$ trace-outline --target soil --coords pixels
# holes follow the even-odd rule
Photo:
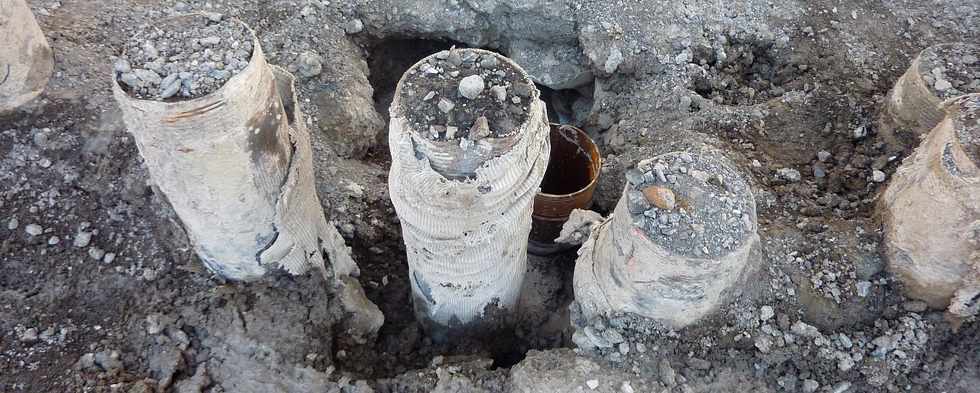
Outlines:
[[[789,50],[775,48],[772,40],[764,40],[734,36],[724,36],[720,44],[716,47],[697,46],[679,56],[690,58],[689,70],[692,74],[692,89],[701,96],[718,104],[731,105],[751,105],[767,101],[781,96],[787,92],[802,89],[805,75],[809,69],[808,65],[792,58]]]
[[[649,239],[676,254],[704,258],[717,258],[741,247],[743,242],[755,229],[755,214],[754,201],[748,185],[734,168],[720,160],[698,154],[684,153],[671,153],[641,161],[635,169],[627,172],[627,180],[631,186],[627,194],[629,210],[637,227],[643,228]],[[662,197],[655,202],[646,195],[648,189],[668,194],[669,203]]]
[[[965,94],[980,92],[980,46],[962,43],[937,46],[923,52],[920,61],[919,70],[927,85],[938,98],[944,100]]]
[[[538,96],[535,88],[524,76],[524,71],[514,67],[504,58],[499,55],[462,49],[452,49],[431,55],[414,67],[409,69],[402,82],[400,102],[412,127],[434,140],[476,139],[472,129],[478,118],[485,117],[489,124],[490,137],[508,136],[528,119],[530,100]],[[477,75],[483,86],[478,95],[468,98],[461,94],[463,80]],[[505,93],[498,97],[493,90],[502,88]]]
[[[627,380],[635,391],[730,392],[975,392],[980,382],[980,325],[975,320],[950,323],[943,314],[904,297],[901,282],[887,272],[873,205],[884,184],[871,181],[874,170],[891,176],[915,144],[886,152],[874,122],[886,94],[922,49],[945,42],[980,42],[980,13],[975,2],[887,0],[864,2],[738,0],[733,2],[619,1],[406,3],[400,0],[354,2],[242,0],[211,1],[33,0],[29,2],[55,54],[55,71],[43,96],[0,120],[0,316],[0,392],[142,392],[168,384],[193,392],[343,391],[356,392],[511,391],[516,385],[548,392],[574,389],[617,392]],[[414,321],[400,226],[387,195],[388,160],[381,103],[400,76],[399,67],[374,67],[399,51],[371,50],[400,42],[431,44],[432,51],[454,44],[492,49],[517,61],[544,90],[554,91],[553,112],[578,122],[599,144],[604,160],[593,209],[607,215],[623,193],[626,171],[641,161],[697,141],[723,150],[749,183],[755,196],[762,249],[752,262],[761,265],[717,315],[688,329],[672,332],[626,316],[605,321],[593,329],[624,340],[613,347],[575,351],[570,332],[585,326],[568,307],[574,252],[531,266],[539,280],[528,284],[529,323],[514,330],[519,344],[443,348],[433,344]],[[193,11],[216,12],[242,20],[255,29],[269,62],[299,72],[303,53],[316,52],[323,60],[321,73],[297,82],[299,98],[313,137],[318,192],[328,216],[351,245],[368,296],[387,318],[376,340],[358,344],[344,335],[342,311],[321,278],[276,276],[248,285],[221,282],[203,269],[167,203],[157,195],[111,96],[109,70],[138,25]],[[729,73],[695,54],[728,45],[753,53],[753,66]],[[694,88],[692,61],[706,72],[711,91]],[[776,176],[780,168],[797,169],[802,179],[790,183]],[[762,64],[776,70],[775,92]],[[747,86],[757,90],[755,98],[738,91]],[[787,82],[777,77],[785,65]]]
[[[122,55],[114,65],[117,80],[135,97],[143,99],[163,100],[175,97],[190,99],[207,95],[217,90],[232,77],[243,70],[249,63],[252,53],[253,35],[241,22],[228,19],[217,13],[209,16],[195,15],[171,18],[158,23],[146,24],[129,38]]]

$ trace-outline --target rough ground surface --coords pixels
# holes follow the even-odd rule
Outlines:
[[[884,95],[921,49],[941,42],[980,42],[980,5],[970,1],[834,1],[500,0],[449,2],[413,0],[338,1],[298,0],[142,1],[30,0],[55,54],[57,68],[45,95],[0,123],[0,391],[27,392],[103,391],[144,392],[163,385],[181,392],[356,391],[582,391],[799,392],[973,392],[980,383],[980,329],[974,320],[955,330],[940,314],[902,296],[900,285],[886,272],[878,250],[879,226],[871,209],[879,191],[911,148],[886,155],[874,124]],[[571,347],[567,258],[540,270],[544,285],[532,285],[527,303],[545,321],[519,330],[512,355],[487,359],[494,348],[437,348],[414,326],[399,227],[386,193],[385,109],[401,72],[420,58],[453,45],[491,48],[517,61],[546,91],[553,113],[578,122],[599,142],[605,164],[593,208],[607,215],[624,188],[625,172],[639,161],[701,139],[728,152],[751,184],[756,200],[763,248],[760,276],[750,280],[721,315],[681,332],[669,332],[624,316],[592,327],[611,346],[589,350],[532,352],[520,363],[525,348]],[[239,18],[254,28],[270,61],[298,74],[300,99],[314,132],[318,187],[325,209],[355,250],[366,291],[387,316],[379,338],[363,346],[349,341],[332,326],[343,317],[318,277],[275,277],[248,285],[220,283],[202,270],[165,203],[155,193],[109,93],[115,58],[124,51],[130,28],[172,14],[198,10]],[[560,374],[575,367],[575,379]]]

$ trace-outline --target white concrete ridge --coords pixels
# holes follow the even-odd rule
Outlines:
[[[544,107],[535,90],[530,107],[529,119],[506,137],[481,139],[464,148],[457,142],[445,144],[433,143],[418,130],[413,130],[401,109],[398,99],[392,104],[389,137],[392,161],[389,177],[390,196],[401,222],[416,310],[420,320],[448,327],[480,320],[488,308],[511,309],[516,302],[526,273],[527,243],[531,223],[532,205],[547,166],[550,151],[549,128]]]
[[[947,116],[927,136],[920,147],[906,160],[894,175],[888,189],[883,193],[879,207],[884,221],[884,245],[889,268],[904,284],[908,296],[925,301],[935,308],[948,308],[951,313],[964,317],[976,314],[980,303],[980,196],[980,171],[978,167],[977,152],[980,147],[980,94],[971,94],[953,100],[947,107]]]
[[[380,311],[364,297],[363,290],[354,278],[360,273],[336,227],[327,222],[314,187],[312,152],[309,135],[297,106],[292,75],[267,63],[256,39],[250,65],[215,92],[194,100],[167,102],[134,99],[117,84],[113,84],[114,95],[123,113],[123,118],[136,143],[154,182],[175,210],[201,259],[212,272],[227,279],[248,281],[260,278],[271,269],[283,269],[293,274],[303,274],[311,267],[319,269],[335,288],[345,309],[355,315],[350,320],[350,332],[358,338],[373,334],[384,321]],[[333,269],[326,269],[323,254],[329,255]]]
[[[53,71],[53,61],[52,52],[44,34],[25,0],[4,0],[0,7],[0,114],[12,111],[40,94],[44,89]]]

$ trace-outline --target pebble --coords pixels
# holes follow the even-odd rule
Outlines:
[[[161,333],[165,329],[165,324],[161,320],[161,314],[151,314],[146,317],[146,330],[149,335],[156,335]]]
[[[19,341],[26,343],[33,343],[38,341],[38,332],[36,328],[29,328],[22,332],[19,337]]]
[[[816,381],[811,379],[807,379],[805,380],[804,380],[802,388],[804,393],[813,393],[817,391],[818,388],[819,390],[820,384]]]
[[[843,393],[850,389],[852,383],[845,381],[836,385],[832,391],[832,393]]]
[[[772,341],[768,336],[764,335],[760,335],[755,338],[754,342],[754,346],[763,354],[768,353],[771,349],[772,345]]]
[[[9,220],[7,224],[7,229],[12,231],[17,229],[19,225],[19,220],[15,217]]]
[[[867,132],[868,132],[866,127],[862,125],[854,129],[852,133],[854,139],[861,139],[867,136]]]
[[[104,370],[108,371],[119,370],[123,368],[123,364],[120,359],[120,355],[118,351],[102,351],[94,354],[94,362]]]
[[[101,261],[105,254],[105,251],[100,248],[96,247],[92,247],[88,249],[88,255],[93,259],[97,261]]]
[[[349,21],[344,25],[344,29],[347,34],[356,34],[362,31],[364,26],[362,21],[358,18],[354,18]]]
[[[483,68],[492,68],[497,66],[498,64],[498,60],[496,56],[492,55],[486,55],[484,56],[483,56],[480,62],[480,66]]]
[[[935,90],[942,92],[950,89],[954,86],[948,81],[943,79],[937,79],[934,86]]]
[[[84,370],[92,370],[95,366],[95,355],[92,353],[86,353],[81,356],[76,364],[79,369]]]
[[[421,100],[425,102],[430,100],[436,96],[436,92],[434,91],[429,91]]]
[[[778,177],[789,182],[797,182],[801,180],[801,175],[799,171],[795,169],[791,168],[782,168],[777,171],[777,177]]]
[[[795,334],[806,337],[816,337],[820,336],[820,332],[817,328],[802,321],[796,321],[791,327],[791,331]]]
[[[883,172],[879,170],[874,170],[872,173],[872,180],[877,183],[881,183],[885,181],[886,179],[886,174]]]
[[[76,247],[81,248],[87,247],[90,243],[92,238],[92,232],[83,231],[78,233],[73,241],[73,245]]]
[[[651,186],[643,189],[643,194],[647,201],[648,202],[661,209],[669,210],[673,210],[676,205],[676,201],[674,193],[669,188],[658,186]]]
[[[471,75],[461,79],[458,90],[462,96],[468,99],[476,99],[483,91],[485,87],[483,78],[478,75]]]
[[[866,297],[870,293],[870,289],[873,284],[869,281],[860,281],[856,283],[857,293],[859,297]]]
[[[831,155],[831,153],[826,151],[821,151],[817,153],[817,157],[820,162],[825,162],[830,159]]]
[[[56,245],[60,243],[60,238],[57,236],[54,236],[50,237],[47,243],[49,245]]]
[[[300,76],[306,78],[310,78],[319,75],[322,71],[322,62],[323,60],[321,56],[315,52],[311,51],[305,51],[298,56],[297,63],[297,70]]]
[[[438,103],[437,105],[440,110],[445,113],[450,113],[448,112],[452,111],[455,106],[455,104],[451,101],[445,98],[440,98]]]
[[[504,102],[506,99],[506,88],[503,86],[493,86],[489,89],[494,96],[499,102]]]
[[[37,224],[29,224],[25,227],[25,231],[28,235],[33,236],[37,236],[43,233],[43,227]]]
[[[474,140],[478,140],[483,139],[490,136],[491,131],[489,127],[489,123],[486,117],[480,115],[475,121],[473,125],[469,131],[469,139]]]
[[[629,343],[625,342],[623,342],[618,345],[618,349],[621,354],[625,355],[629,353],[630,352],[630,348]]]
[[[590,390],[595,390],[599,385],[599,381],[595,379],[591,379],[593,380],[588,380],[586,383]]]
[[[773,307],[766,305],[767,306],[762,306],[760,309],[760,320],[765,321],[769,320],[770,319],[775,315]]]

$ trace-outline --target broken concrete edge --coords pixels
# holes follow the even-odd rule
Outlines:
[[[348,315],[344,322],[346,332],[358,343],[363,344],[375,336],[384,322],[384,316],[378,307],[367,298],[357,278],[360,272],[348,246],[334,224],[326,220],[324,211],[315,190],[313,168],[312,147],[295,88],[295,79],[290,73],[276,66],[272,66],[277,76],[278,91],[284,105],[290,125],[290,134],[295,150],[288,178],[277,206],[277,227],[288,233],[296,233],[295,237],[318,244],[321,255],[320,259],[311,256],[304,260],[308,264],[296,265],[304,261],[298,258],[291,261],[292,266],[279,261],[280,266],[294,275],[304,273],[310,265],[320,270],[326,281],[332,285],[343,309]],[[322,255],[326,256],[332,266],[329,272]],[[316,221],[316,230],[311,232],[310,219]]]
[[[913,59],[908,69],[896,82],[892,89],[888,93],[878,119],[878,133],[885,142],[893,149],[905,144],[916,144],[921,136],[926,134],[942,121],[945,115],[948,104],[957,98],[953,98],[944,101],[928,86],[923,76],[922,64],[924,55],[954,46],[972,46],[964,42],[953,42],[934,45],[924,49]]]
[[[586,242],[592,235],[593,230],[608,219],[604,218],[598,213],[590,210],[578,209],[571,210],[571,212],[567,221],[563,224],[560,234],[553,242],[558,243],[572,245],[580,245]]]
[[[881,196],[878,213],[883,229],[883,253],[888,263],[888,269],[902,282],[906,296],[924,301],[936,309],[947,309],[951,317],[962,319],[976,315],[980,293],[980,256],[980,201],[975,197],[980,191],[980,170],[971,155],[963,149],[973,148],[980,131],[977,118],[980,113],[980,94],[971,94],[949,100],[944,104],[947,117],[928,133],[923,142],[902,164]]]
[[[0,8],[1,34],[3,39],[0,43],[0,114],[11,113],[21,106],[39,96],[44,90],[54,70],[53,52],[31,9],[25,0],[9,0]]]

